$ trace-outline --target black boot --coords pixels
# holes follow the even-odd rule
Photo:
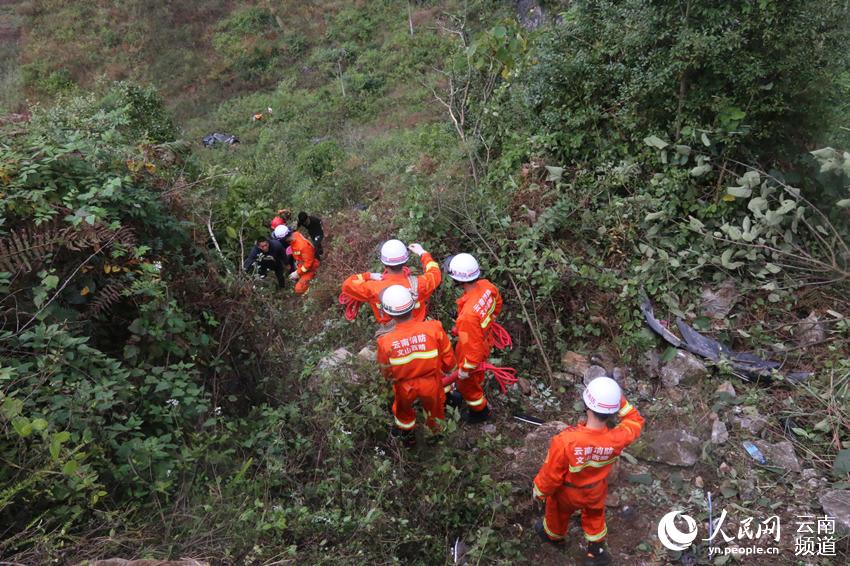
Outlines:
[[[459,408],[462,406],[463,400],[462,395],[457,391],[452,391],[446,394],[446,405],[450,407]]]
[[[466,423],[473,424],[479,424],[489,420],[490,410],[489,404],[481,411],[476,412],[471,410],[467,412],[464,419]]]
[[[583,562],[584,566],[608,566],[611,562],[611,558],[609,553],[600,542],[591,542],[588,543],[586,555]]]
[[[538,520],[534,526],[535,531],[538,535],[542,541],[553,545],[559,547],[564,546],[564,541],[550,538],[548,534],[545,531],[542,520]]]

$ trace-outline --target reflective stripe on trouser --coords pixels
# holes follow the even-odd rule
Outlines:
[[[316,273],[315,271],[312,271],[302,274],[295,285],[295,294],[302,294],[306,293],[309,289],[309,285],[311,280],[315,277]]]
[[[445,420],[445,394],[443,390],[441,380],[436,376],[409,379],[393,383],[394,394],[393,413],[395,417],[396,426],[409,431],[415,426],[416,414],[413,404],[418,398],[426,414],[426,423],[432,431],[439,432],[440,426],[439,420]],[[412,423],[409,428],[405,427],[408,423]]]
[[[560,488],[552,495],[546,498],[544,525],[547,535],[554,539],[560,539],[566,535],[569,525],[570,516],[577,510],[581,510],[581,524],[586,540],[593,542],[603,540],[607,534],[607,528],[605,520],[605,500],[607,496],[607,481],[601,481],[598,485],[587,489],[564,487]]]
[[[476,412],[483,411],[487,406],[487,401],[484,394],[483,385],[485,378],[485,371],[472,372],[468,378],[463,380],[459,379],[456,382],[457,391],[460,392],[471,411]]]

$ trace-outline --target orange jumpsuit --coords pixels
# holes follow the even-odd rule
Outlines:
[[[456,320],[457,342],[455,353],[459,369],[467,372],[471,375],[465,379],[457,381],[457,388],[472,412],[482,412],[487,406],[487,401],[483,391],[484,371],[477,368],[488,359],[493,345],[492,327],[502,308],[502,299],[496,287],[486,279],[479,279],[457,300],[458,316]]]
[[[619,413],[620,423],[612,429],[593,430],[582,425],[567,428],[552,439],[546,460],[533,481],[534,496],[546,502],[543,524],[546,534],[553,540],[562,540],[567,532],[569,519],[574,511],[581,509],[581,525],[588,542],[602,541],[608,533],[605,518],[605,502],[608,490],[607,477],[611,470],[611,466],[625,447],[638,438],[645,420],[634,407],[622,398]]]
[[[452,372],[456,364],[450,341],[439,321],[415,321],[410,319],[395,326],[393,330],[377,338],[377,359],[386,378],[393,380],[394,397],[393,410],[396,427],[404,431],[415,429],[416,417],[413,402],[419,398],[427,416],[427,424],[432,431],[439,432],[440,424],[436,421],[445,419],[445,397],[442,385],[442,374]]]
[[[315,257],[315,249],[313,243],[299,232],[294,232],[291,240],[292,254],[295,261],[297,270],[300,276],[296,284],[295,289],[296,294],[303,294],[308,291],[310,282],[315,276],[320,263]]]
[[[364,302],[369,304],[378,323],[382,325],[388,324],[392,318],[381,310],[380,296],[384,289],[392,285],[401,285],[411,290],[411,277],[400,273],[386,272],[381,281],[370,281],[370,272],[352,275],[342,283],[342,291],[357,301]],[[413,313],[413,319],[417,321],[424,321],[427,314],[427,303],[430,297],[441,281],[441,273],[439,265],[428,252],[420,257],[424,274],[416,277],[416,302]]]

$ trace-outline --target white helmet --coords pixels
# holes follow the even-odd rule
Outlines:
[[[401,316],[413,310],[415,303],[409,289],[401,285],[391,285],[382,292],[380,297],[382,309],[385,313],[391,316]]]
[[[613,414],[618,412],[620,408],[622,394],[619,384],[609,377],[602,376],[594,379],[587,386],[583,393],[583,399],[586,406],[593,411],[602,414]]]
[[[387,241],[381,246],[380,255],[380,259],[383,264],[387,266],[396,266],[405,264],[410,256],[407,248],[404,243],[397,239],[392,239]]]
[[[478,262],[471,254],[465,253],[461,253],[452,257],[449,262],[448,271],[449,276],[456,281],[463,282],[470,282],[480,277],[480,268]]]
[[[282,240],[287,237],[290,233],[290,229],[285,224],[281,224],[274,228],[273,235],[275,239]]]

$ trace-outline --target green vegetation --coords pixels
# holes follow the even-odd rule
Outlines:
[[[738,350],[753,349],[815,374],[800,387],[776,378],[772,386],[742,385],[741,399],[711,403],[711,383],[687,400],[691,415],[746,409],[794,419],[794,438],[810,466],[844,486],[850,425],[850,280],[848,92],[848,7],[838,0],[755,0],[731,3],[690,0],[677,7],[637,0],[544,3],[551,24],[529,32],[492,2],[247,2],[21,2],[12,16],[26,31],[16,68],[0,67],[0,109],[21,110],[25,94],[36,101],[29,122],[0,123],[0,452],[0,557],[24,563],[70,562],[119,555],[161,558],[195,556],[226,564],[439,563],[459,536],[477,563],[548,563],[536,553],[527,485],[511,475],[504,459],[525,431],[509,424],[514,410],[574,421],[574,389],[558,368],[561,353],[601,351],[631,366],[660,341],[646,329],[637,303],[647,294],[665,317],[680,316]],[[387,439],[389,394],[372,363],[354,358],[333,369],[320,362],[340,346],[356,352],[374,341],[371,320],[344,321],[335,299],[343,277],[376,264],[374,249],[391,234],[422,243],[440,259],[459,250],[474,252],[507,299],[503,321],[518,346],[499,359],[529,379],[531,392],[496,396],[497,432],[470,432],[453,412],[444,444],[408,452]],[[265,233],[273,212],[284,206],[321,215],[329,236],[319,277],[306,300],[279,295],[236,272],[254,237]],[[710,321],[701,310],[702,290],[728,280],[747,297],[737,314]],[[631,493],[649,509],[666,504],[696,505],[686,487],[665,499],[634,485]],[[825,332],[819,344],[794,345],[808,312],[819,313]],[[632,540],[619,551],[646,561],[665,559],[664,549]],[[432,314],[448,324],[456,295],[447,284],[435,296]],[[671,403],[659,388],[657,402],[637,401],[653,423],[669,417]],[[205,149],[197,141],[211,131],[235,133],[241,144]],[[737,492],[717,498],[762,512],[774,503],[737,499]],[[724,454],[708,445],[704,458],[712,480]],[[781,490],[792,482],[769,476]]]

